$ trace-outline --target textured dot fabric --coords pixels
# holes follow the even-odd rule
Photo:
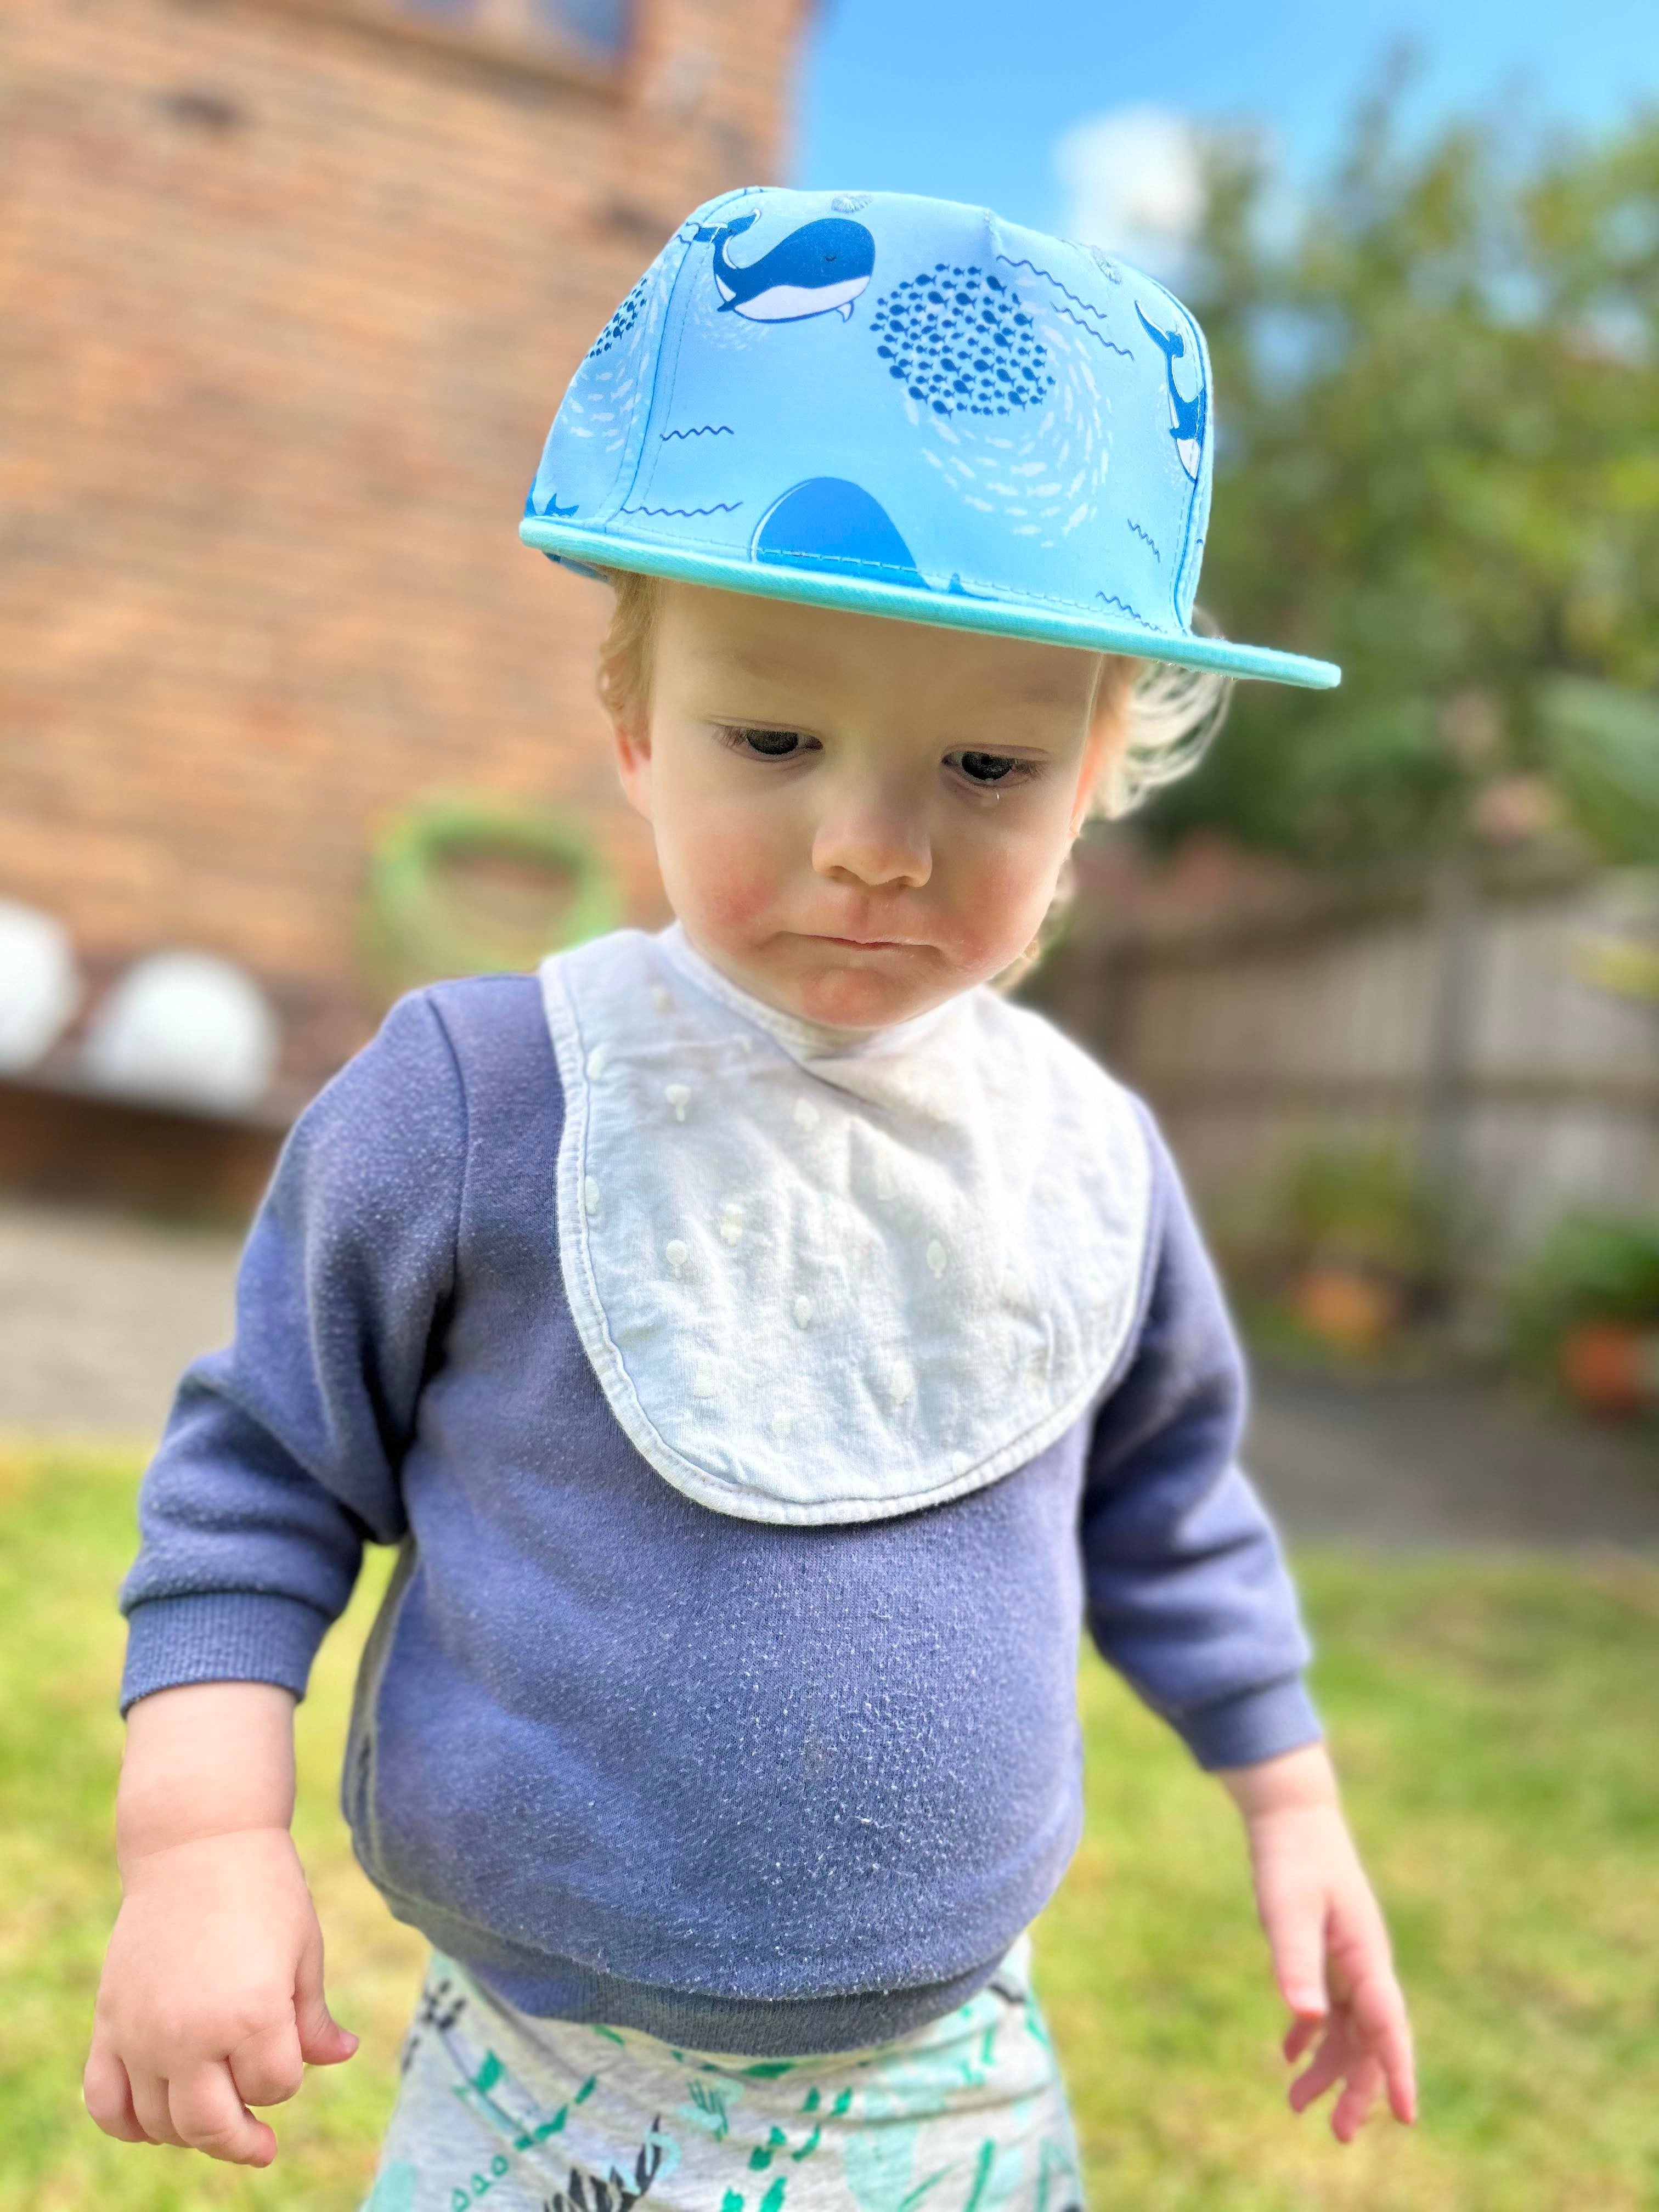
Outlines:
[[[714,969],[676,926],[658,938],[623,931],[546,963],[543,990],[567,1105],[559,1164],[561,1248],[567,1291],[585,1346],[621,1427],[658,1473],[705,1505],[750,1518],[810,1524],[884,1517],[963,1494],[1031,1460],[1073,1425],[1116,1365],[1134,1324],[1151,1224],[1152,1176],[1146,1132],[1129,1097],[1048,1023],[983,988],[865,1039],[815,1028],[763,1005]]]

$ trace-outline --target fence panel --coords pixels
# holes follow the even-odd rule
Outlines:
[[[1632,1209],[1659,1200],[1659,1012],[1595,988],[1584,973],[1583,946],[1597,907],[1595,879],[1560,874],[1455,877],[1371,898],[1321,896],[1268,911],[1157,927],[1085,917],[1044,981],[1043,996],[1062,1020],[1153,1105],[1200,1200],[1221,1207],[1266,1186],[1282,1162],[1315,1140],[1388,1139],[1413,1146],[1468,1206],[1487,1257],[1502,1261],[1572,1205]]]

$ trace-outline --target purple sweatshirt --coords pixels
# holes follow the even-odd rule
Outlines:
[[[1081,1756],[1074,1689],[1079,1626],[1208,1768],[1260,1761],[1318,1737],[1301,1676],[1309,1650],[1273,1531],[1235,1458],[1243,1404],[1242,1367],[1214,1275],[1155,1132],[1156,1200],[1132,1342],[1086,1417],[1026,1466],[948,1504],[852,1525],[781,1527],[710,1510],[650,1468],[617,1423],[578,1339],[562,1286],[553,1195],[562,1102],[536,981],[506,975],[436,987],[410,998],[309,1109],[290,1137],[242,1260],[234,1342],[189,1369],[141,1497],[142,1550],[121,1594],[131,1631],[123,1705],[168,1686],[210,1680],[269,1680],[302,1695],[318,1643],[349,1598],[365,1540],[398,1547],[398,1563],[362,1665],[342,1788],[357,1855],[393,1911],[527,2012],[639,2028],[684,2046],[776,2056],[859,2047],[901,2035],[964,2002],[1054,1890],[1081,1831]]]

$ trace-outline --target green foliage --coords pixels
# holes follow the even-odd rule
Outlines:
[[[1580,826],[1610,859],[1636,866],[1659,866],[1659,700],[1639,697],[1584,678],[1556,678],[1543,688],[1539,702],[1552,763]]]
[[[1334,696],[1241,684],[1224,738],[1195,777],[1163,795],[1149,816],[1152,833],[1168,840],[1201,823],[1315,862],[1342,865],[1416,856],[1466,836],[1473,797],[1486,781],[1538,766],[1542,751],[1535,696],[1541,678],[1567,672],[1643,692],[1659,681],[1659,115],[1603,143],[1516,151],[1496,125],[1453,128],[1420,152],[1404,149],[1396,124],[1397,86],[1360,115],[1339,172],[1286,229],[1270,222],[1276,181],[1259,146],[1238,136],[1212,143],[1209,213],[1190,295],[1212,341],[1220,442],[1203,598],[1228,634],[1337,659],[1346,678]]]
[[[1552,1369],[1556,1349],[1568,1329],[1583,1322],[1631,1322],[1659,1328],[1659,1217],[1633,1218],[1583,1212],[1569,1215],[1551,1232],[1515,1280],[1510,1299],[1512,1340],[1522,1362],[1541,1370]]]
[[[1444,1273],[1446,1252],[1445,1218],[1409,1157],[1395,1146],[1329,1144],[1312,1148],[1294,1163],[1283,1182],[1280,1216],[1291,1256],[1298,1262],[1335,1262],[1376,1268],[1412,1288],[1429,1287]]]
[[[1266,1176],[1221,1236],[1231,1271],[1241,1287],[1270,1294],[1297,1272],[1316,1265],[1352,1268],[1389,1279],[1409,1297],[1431,1292],[1442,1286],[1449,1269],[1451,1226],[1445,1204],[1431,1192],[1409,1152],[1390,1143],[1334,1140],[1310,1146],[1286,1157],[1276,1171]]]
[[[1584,678],[1558,677],[1541,688],[1539,708],[1552,768],[1577,828],[1611,862],[1625,864],[1602,878],[1595,916],[1576,949],[1579,970],[1592,985],[1619,996],[1659,1004],[1659,699],[1642,697]]]

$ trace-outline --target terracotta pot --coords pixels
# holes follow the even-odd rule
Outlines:
[[[1632,1418],[1659,1404],[1659,1334],[1632,1323],[1590,1320],[1573,1326],[1563,1337],[1559,1351],[1560,1374],[1573,1399],[1583,1410],[1600,1416]]]
[[[1304,1269],[1291,1284],[1291,1308],[1304,1327],[1336,1349],[1356,1353],[1373,1350],[1396,1329],[1401,1317],[1402,1301],[1399,1288],[1387,1279],[1361,1269],[1334,1263],[1319,1263]]]

